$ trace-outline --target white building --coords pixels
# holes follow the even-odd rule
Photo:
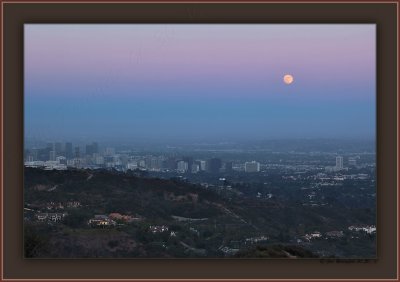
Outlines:
[[[245,165],[245,172],[259,172],[260,170],[260,163],[255,161],[251,161],[253,162],[246,162]]]
[[[134,170],[138,168],[138,163],[135,161],[130,161],[129,163],[128,161],[127,168],[128,169]]]
[[[342,170],[343,168],[343,157],[341,156],[337,156],[336,159],[336,170]]]
[[[138,167],[142,168],[146,168],[146,164],[145,160],[139,160],[138,164],[137,162],[138,166]]]
[[[27,167],[31,167],[35,168],[39,167],[43,167],[45,166],[45,162],[43,161],[28,161],[23,164]]]
[[[67,165],[65,164],[61,164],[57,161],[48,161],[44,162],[44,169],[47,170],[65,170],[67,169]]]
[[[179,161],[177,164],[177,171],[183,173],[187,172],[188,168],[188,163],[184,161]]]
[[[201,160],[199,161],[200,165],[200,169],[201,171],[205,171],[206,169],[206,161],[205,160]]]

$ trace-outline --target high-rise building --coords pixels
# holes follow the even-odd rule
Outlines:
[[[160,156],[158,157],[157,158],[157,165],[158,169],[162,169],[163,167],[164,162],[165,158],[164,156]]]
[[[50,149],[46,147],[47,148],[38,149],[38,151],[37,160],[41,161],[45,161],[49,160],[50,151],[51,151]]]
[[[53,150],[49,152],[49,160],[51,161],[55,161],[56,159],[56,152]]]
[[[67,159],[69,159],[73,158],[73,149],[72,144],[71,142],[67,142],[65,145],[65,155]]]
[[[341,156],[337,156],[336,159],[336,170],[340,170],[343,169],[343,157]]]
[[[177,164],[177,171],[183,173],[184,173],[188,171],[188,163],[182,160],[183,161],[179,161]]]
[[[151,169],[151,164],[152,156],[147,156],[144,158],[145,164],[145,168],[147,169]]]
[[[150,164],[149,168],[152,169],[159,169],[160,167],[160,163],[158,158],[156,157],[151,157],[150,160]]]
[[[96,142],[92,142],[92,144],[87,144],[85,148],[86,150],[85,152],[86,154],[87,155],[93,156],[91,155],[96,154],[99,152],[98,143]]]
[[[54,150],[57,156],[60,156],[62,153],[62,144],[60,142],[56,142],[54,145]]]
[[[200,165],[196,163],[193,163],[191,167],[191,171],[192,173],[196,173],[200,171]]]
[[[33,162],[34,161],[38,160],[39,154],[39,149],[35,148],[33,149],[32,150],[31,148],[30,153],[33,158]]]
[[[245,172],[259,172],[260,170],[260,163],[255,161],[250,161],[252,162],[245,162]]]
[[[145,168],[146,167],[146,163],[145,160],[139,160],[138,165],[140,168]]]
[[[205,171],[206,169],[206,161],[202,160],[199,161],[200,169],[201,171]]]
[[[188,168],[191,168],[193,163],[193,157],[183,157],[182,160],[188,163]]]

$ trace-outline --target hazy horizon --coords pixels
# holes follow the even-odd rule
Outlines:
[[[112,148],[132,150],[146,150],[185,149],[190,150],[202,148],[218,148],[225,150],[251,148],[258,148],[262,150],[267,149],[287,150],[287,148],[295,148],[301,152],[305,147],[310,151],[320,151],[322,147],[332,148],[336,147],[339,151],[343,149],[347,150],[357,148],[362,151],[365,150],[369,152],[376,150],[376,142],[375,138],[367,139],[309,138],[295,139],[272,139],[223,141],[221,140],[186,140],[180,141],[162,140],[158,142],[154,141],[136,140],[95,140],[91,139],[81,140],[71,138],[66,140],[58,139],[34,140],[30,139],[26,139],[24,143],[24,149],[44,148],[50,143],[61,143],[61,146],[65,146],[65,144],[70,142],[75,147],[85,148],[85,146],[96,142],[99,147],[103,149],[108,148]]]
[[[351,139],[375,139],[376,95],[376,26],[371,24],[110,24],[24,24],[24,56],[25,140],[82,140],[82,142],[112,140],[149,142],[194,140],[205,141],[324,138]],[[293,74],[294,82],[289,85],[283,84],[284,74]]]

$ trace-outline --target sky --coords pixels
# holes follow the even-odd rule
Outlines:
[[[25,139],[54,141],[77,140],[136,141],[223,141],[301,138],[375,138],[376,98],[376,26],[372,24],[24,24],[24,85]],[[294,82],[286,85],[282,79],[287,73],[293,76]]]

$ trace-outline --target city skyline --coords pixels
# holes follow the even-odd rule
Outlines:
[[[128,141],[132,139],[144,141],[173,140],[227,140],[285,138],[375,138],[375,89],[376,83],[375,24],[326,24],[290,25],[262,24],[248,25],[134,24],[118,25],[26,24],[24,30],[25,86],[25,138],[38,139],[68,140],[72,136],[82,140]],[[295,82],[286,86],[282,79],[285,74],[292,74]]]
[[[252,149],[228,149],[224,148],[218,149],[212,147],[203,151],[196,149],[181,151],[140,151],[133,148],[122,150],[111,147],[101,147],[98,142],[93,142],[84,146],[73,146],[73,142],[48,142],[45,146],[25,150],[25,160],[24,164],[26,167],[39,168],[47,170],[65,170],[73,168],[80,169],[113,169],[124,172],[137,169],[147,171],[166,173],[174,172],[179,174],[186,173],[197,173],[203,171],[214,173],[224,172],[231,173],[235,171],[260,172],[262,164],[264,169],[266,164],[271,164],[270,159],[274,154],[307,155],[319,158],[324,155],[327,159],[319,164],[319,169],[324,168],[327,172],[348,170],[344,165],[344,155],[348,166],[362,168],[356,165],[362,156],[369,158],[375,155],[374,151],[362,149],[355,150],[350,148],[335,150],[306,152],[302,150],[286,150],[283,146],[281,151],[266,150],[262,148]],[[307,162],[301,161],[297,164],[302,170]],[[253,151],[259,151],[259,156],[252,155]],[[314,150],[319,150],[318,145],[314,144]],[[279,165],[285,165],[280,158]],[[294,164],[287,164],[291,170]],[[311,162],[314,169],[315,163]],[[374,156],[371,160],[374,164]],[[332,165],[335,158],[335,166]],[[265,158],[265,154],[270,156]]]

